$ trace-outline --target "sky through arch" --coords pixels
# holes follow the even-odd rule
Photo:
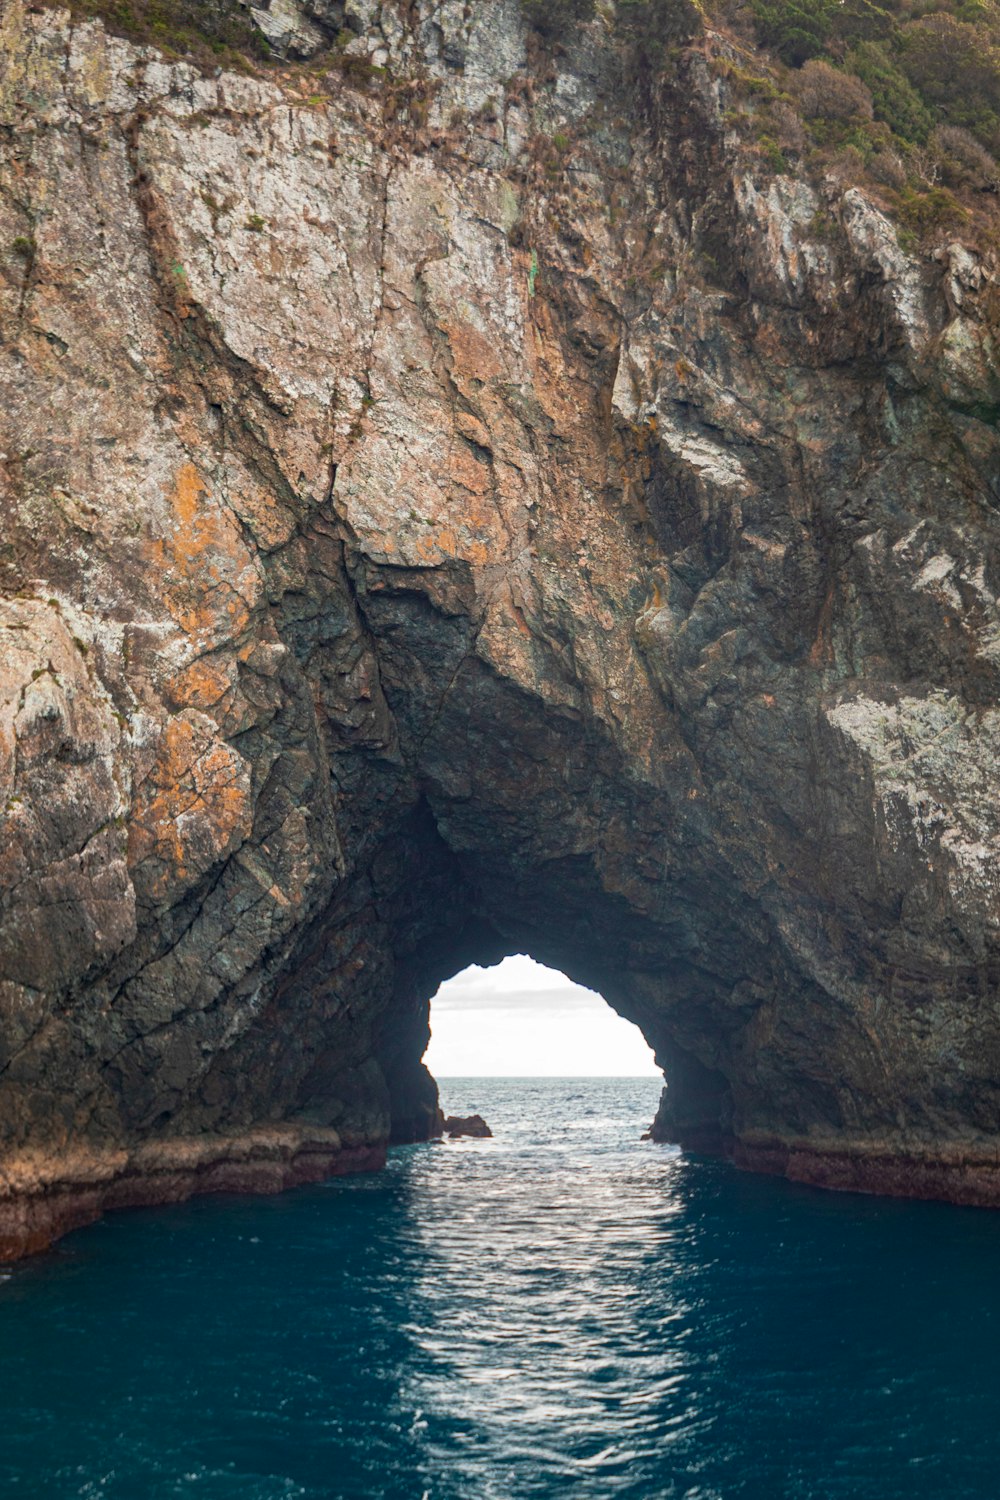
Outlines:
[[[562,973],[542,966],[525,955],[515,955],[488,969],[472,965],[441,986],[431,1003],[431,1042],[424,1059],[434,1077],[533,1076],[659,1076],[651,1052],[637,1027],[618,1016],[600,995],[573,983]]]

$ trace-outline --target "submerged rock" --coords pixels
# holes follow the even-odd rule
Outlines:
[[[670,74],[636,83],[599,15],[539,64],[517,3],[344,7],[354,37],[326,93],[293,72],[212,77],[55,11],[7,0],[0,25],[0,1254],[13,1256],[116,1203],[162,1199],[232,1182],[271,1184],[380,1161],[387,1143],[434,1134],[438,1091],[423,1066],[430,994],[461,967],[523,950],[600,992],[650,1039],[668,1080],[656,1135],[724,1146],[748,1165],[830,1185],[1000,1202],[1000,865],[1000,529],[991,271],[968,248],[905,252],[884,212],[859,189],[776,176],[726,128],[725,42],[710,34],[669,54]],[[271,6],[267,15],[337,21],[325,5]]]

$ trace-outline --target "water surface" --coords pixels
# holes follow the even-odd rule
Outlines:
[[[176,1207],[114,1215],[0,1280],[0,1496],[223,1500],[665,1500],[994,1500],[1000,1493],[997,1316],[1000,1299],[1000,1213],[827,1194],[745,1174],[638,1140],[656,1107],[656,1080],[446,1080],[441,1089],[449,1112],[484,1112],[497,1139],[401,1149],[386,1171],[267,1199],[207,1198]]]

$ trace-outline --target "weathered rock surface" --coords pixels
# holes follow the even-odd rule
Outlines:
[[[463,965],[523,950],[601,992],[652,1041],[669,1083],[655,1130],[664,1137],[729,1146],[747,1164],[834,1185],[1000,1202],[998,407],[989,267],[958,244],[915,259],[861,191],[772,176],[728,138],[711,36],[685,53],[671,78],[629,87],[600,17],[562,53],[530,60],[518,4],[348,4],[357,54],[388,72],[317,101],[297,75],[211,78],[60,14],[6,0],[0,27],[0,1255],[15,1255],[116,1203],[169,1199],[201,1187],[267,1187],[379,1161],[389,1139],[422,1139],[438,1119],[436,1087],[422,1066],[429,994]]]

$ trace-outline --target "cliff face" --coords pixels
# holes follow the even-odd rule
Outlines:
[[[387,1143],[432,1129],[437,1091],[420,1063],[432,990],[468,962],[524,950],[600,991],[646,1033],[670,1083],[655,1128],[662,1137],[729,1146],[743,1163],[826,1184],[999,1201],[1000,1022],[998,485],[992,284],[980,259],[954,243],[914,259],[863,192],[770,174],[727,137],[721,38],[703,37],[661,81],[630,82],[599,18],[548,57],[529,47],[517,2],[356,5],[355,73],[320,98],[302,71],[211,77],[55,12],[7,0],[0,23],[0,495],[0,1254],[16,1255],[109,1206],[224,1186],[266,1188],[379,1161]]]

